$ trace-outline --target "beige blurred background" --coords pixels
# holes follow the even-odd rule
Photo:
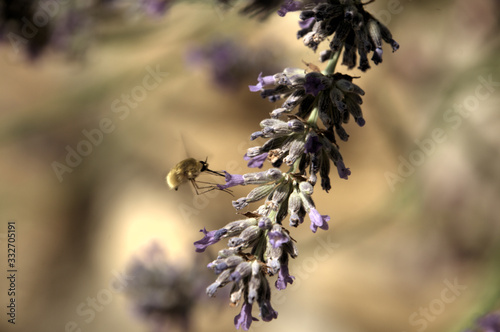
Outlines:
[[[89,323],[76,309],[117,282],[116,275],[125,272],[131,257],[157,238],[173,264],[190,269],[196,264],[206,265],[211,254],[195,254],[192,243],[202,237],[199,228],[216,229],[238,218],[231,205],[231,197],[221,192],[196,197],[188,186],[170,192],[163,180],[171,166],[188,156],[208,160],[212,169],[246,172],[243,154],[253,143],[247,138],[275,106],[248,91],[247,84],[255,84],[260,68],[251,64],[252,52],[264,52],[274,68],[304,67],[302,60],[320,65],[316,55],[295,38],[297,13],[260,22],[207,4],[181,4],[173,6],[163,18],[129,17],[99,18],[78,43],[85,49],[68,60],[66,52],[48,51],[34,63],[14,54],[7,43],[0,46],[0,224],[1,256],[0,330],[49,332],[64,331],[72,324],[84,331],[150,331],[150,325],[131,314],[131,302],[123,292],[116,292]],[[351,123],[346,127],[351,139],[340,147],[352,175],[347,182],[333,175],[331,193],[316,191],[315,200],[319,211],[332,217],[330,230],[312,234],[307,224],[292,230],[301,255],[289,263],[296,282],[280,293],[273,289],[273,306],[279,313],[278,320],[252,325],[254,331],[342,331],[346,332],[461,331],[486,312],[499,307],[500,173],[500,83],[479,89],[482,78],[500,82],[499,1],[401,1],[397,10],[393,1],[379,0],[366,7],[385,22],[402,48],[393,54],[385,44],[384,62],[365,73],[351,71],[365,92],[363,110],[367,124],[362,129]],[[248,48],[248,70],[231,89],[215,85],[209,63],[194,64],[185,59],[189,49],[227,38]],[[228,307],[227,292],[214,299],[202,299],[194,309],[192,331],[232,331],[239,308]],[[17,221],[17,325],[7,324],[5,278],[7,221]],[[86,138],[82,132],[99,128],[103,119],[112,128],[82,161],[59,181],[52,163],[65,163],[67,145],[74,149]],[[129,112],[115,110],[123,94],[130,94],[155,67],[167,73]],[[430,142],[436,129],[441,133],[439,142],[433,140],[426,155],[414,141]],[[401,160],[415,159],[411,171],[402,169]],[[464,106],[464,113],[453,113],[453,105]],[[236,198],[245,195],[248,188],[236,189]],[[446,291],[454,282],[463,288]],[[400,178],[387,181],[388,172]],[[206,286],[216,277],[209,274]],[[426,319],[421,309],[431,312]]]

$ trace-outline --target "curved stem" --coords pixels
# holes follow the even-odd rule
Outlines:
[[[339,57],[343,47],[343,44],[331,57],[326,67],[322,72],[322,74],[326,75],[330,75],[334,73]]]

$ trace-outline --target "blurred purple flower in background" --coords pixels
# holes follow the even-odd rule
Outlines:
[[[127,269],[127,273],[131,278],[125,289],[125,293],[132,303],[133,312],[152,326],[152,331],[162,330],[177,324],[182,331],[189,331],[191,324],[191,314],[196,304],[205,293],[206,278],[202,278],[206,270],[202,264],[180,267],[174,263],[169,262],[162,247],[155,240],[138,255],[132,258]]]
[[[474,327],[463,332],[500,332],[500,312],[496,311],[495,312],[491,312],[477,319],[475,327]]]
[[[203,45],[198,45],[191,48],[186,55],[186,60],[189,67],[201,66],[205,65],[209,67],[214,84],[224,89],[233,90],[246,86],[246,83],[251,81],[256,74],[264,70],[269,71],[273,71],[278,68],[279,57],[275,51],[277,49],[268,45],[264,45],[258,49],[253,49],[244,43],[240,43],[228,38],[219,38],[208,41]]]

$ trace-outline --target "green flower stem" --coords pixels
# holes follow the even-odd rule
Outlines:
[[[326,67],[322,72],[323,75],[332,75],[334,72],[341,52],[343,47],[343,45],[342,45],[337,52],[334,53],[328,62],[327,66]]]
[[[318,106],[314,107],[309,116],[307,120],[307,124],[312,127],[315,128],[317,127],[316,122],[317,124],[318,114]],[[319,96],[322,92],[320,92]]]

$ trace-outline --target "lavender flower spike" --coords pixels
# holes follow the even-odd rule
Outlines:
[[[241,326],[243,330],[247,331],[250,327],[252,321],[258,321],[258,319],[253,317],[251,313],[252,311],[252,305],[245,301],[242,306],[241,313],[234,317],[234,322],[236,329],[239,329]]]
[[[321,215],[315,208],[311,208],[309,212],[309,217],[311,221],[310,227],[314,234],[315,233],[318,227],[324,230],[328,230],[329,226],[327,222],[331,219],[328,215]]]
[[[207,232],[205,228],[203,230],[199,230],[205,234],[204,238],[198,241],[194,242],[195,248],[196,246],[196,252],[204,252],[207,247],[218,242],[222,237],[223,235],[227,233],[227,229],[222,228],[224,229],[215,230],[208,232]]]
[[[269,85],[271,85],[275,83],[275,80],[273,75],[266,76],[262,77],[262,73],[260,73],[258,77],[258,84],[256,85],[249,85],[249,88],[251,92],[256,92],[262,90],[264,86]]]
[[[226,184],[222,185],[217,184],[218,189],[222,190],[235,186],[244,184],[243,176],[241,175],[233,175],[225,171],[224,170],[225,176]]]

